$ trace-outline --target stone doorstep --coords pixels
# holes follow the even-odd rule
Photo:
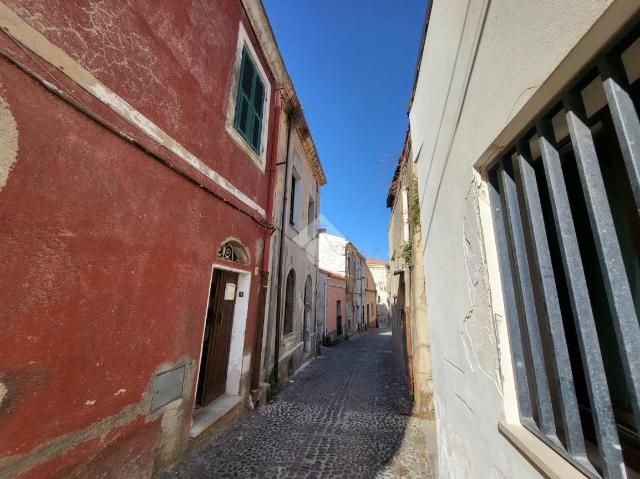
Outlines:
[[[193,413],[192,424],[190,432],[190,436],[192,439],[198,436],[236,407],[241,401],[241,397],[237,395],[231,395],[225,394],[206,407],[195,409]]]

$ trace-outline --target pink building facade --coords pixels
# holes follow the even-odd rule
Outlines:
[[[325,344],[333,344],[343,337],[346,330],[346,298],[345,291],[346,283],[345,278],[339,275],[325,271],[322,272],[326,275],[326,296],[325,319]]]

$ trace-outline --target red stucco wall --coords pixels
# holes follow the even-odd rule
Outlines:
[[[6,60],[0,60],[0,93],[17,124],[19,155],[0,194],[1,323],[4,329],[0,351],[0,381],[7,390],[0,404],[0,475],[10,467],[28,477],[47,477],[74,473],[93,478],[98,468],[111,477],[135,477],[148,474],[153,467],[154,449],[161,437],[161,416],[135,406],[143,403],[157,369],[164,364],[189,364],[185,405],[177,434],[183,440],[188,432],[212,265],[221,242],[232,235],[250,248],[250,272],[261,266],[264,227],[100,125],[54,95]],[[91,71],[95,76],[266,209],[269,182],[223,130],[239,26],[245,20],[239,1],[179,2],[99,2],[22,0],[7,3],[26,20]],[[253,349],[259,276],[253,274],[244,351]],[[16,53],[16,46],[3,36],[0,47]]]
[[[154,0],[46,0],[8,0],[7,4],[26,21],[45,35],[47,39],[64,50],[105,84],[211,167],[234,184],[242,183],[244,192],[264,206],[267,193],[263,173],[248,164],[242,152],[228,135],[222,135],[232,79],[232,68],[235,55],[240,20],[244,21],[246,31],[253,37],[239,0],[223,0],[158,2]],[[270,74],[263,57],[264,70]]]

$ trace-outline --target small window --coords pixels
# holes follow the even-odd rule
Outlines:
[[[291,183],[291,190],[290,201],[289,210],[290,208],[289,215],[289,221],[291,225],[296,225],[295,217],[294,212],[295,214],[295,203],[296,199],[297,181],[295,176],[292,176]]]
[[[283,330],[284,334],[292,333],[293,329],[293,321],[294,303],[295,281],[295,273],[292,268],[287,276],[285,297],[284,320]]]
[[[234,123],[234,127],[242,137],[256,153],[260,153],[262,133],[262,123],[265,98],[265,86],[246,48],[243,51],[236,100],[236,106]]]
[[[315,219],[316,215],[315,210],[315,203],[312,197],[310,195],[308,205],[308,225],[311,225]]]

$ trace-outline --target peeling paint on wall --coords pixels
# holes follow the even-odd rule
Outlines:
[[[493,466],[491,470],[491,472],[490,479],[506,479],[507,477],[498,467],[494,466]]]
[[[254,243],[255,256],[256,260],[261,259],[262,257],[264,246],[264,241],[261,239],[256,239]]]
[[[152,395],[151,390],[156,372],[152,375],[145,392],[142,394],[139,402],[126,406],[114,415],[107,417],[84,428],[54,438],[41,444],[29,453],[0,457],[0,479],[15,477],[49,461],[62,456],[82,444],[96,439],[105,446],[114,440],[117,429],[135,426],[135,421],[143,420],[147,423],[160,420],[161,428],[155,447],[154,469],[159,470],[175,460],[186,447],[184,427],[190,395],[193,387],[194,369],[194,362],[183,356],[177,363],[163,363],[158,366],[157,371],[162,371],[188,361],[182,397],[149,414]],[[7,392],[6,384],[0,382],[0,405]],[[94,405],[97,400],[86,400],[85,405]]]
[[[0,406],[1,406],[4,399],[8,391],[8,390],[5,384],[1,382],[0,383]]]
[[[491,379],[501,394],[502,386],[500,368],[497,335],[492,308],[488,275],[482,235],[478,205],[479,195],[484,194],[481,185],[474,176],[465,200],[465,214],[463,222],[463,244],[468,283],[469,299],[471,307],[463,322],[463,330],[462,335],[469,364],[472,370],[478,368]]]
[[[17,42],[41,57],[52,65],[57,65],[60,71],[131,124],[135,126],[142,132],[159,145],[170,151],[187,164],[262,216],[266,216],[265,210],[248,196],[193,154],[175,139],[96,78],[93,74],[64,51],[54,45],[4,4],[0,1],[0,26]]]
[[[0,95],[0,192],[6,184],[10,173],[17,159],[18,149],[18,129],[14,118],[10,110],[8,103]]]
[[[64,8],[53,8],[43,2],[7,2],[25,21],[51,37],[56,45],[64,45],[74,58],[96,76],[112,75],[116,68],[120,71],[120,78],[128,88],[135,88],[139,95],[136,101],[140,104],[157,103],[165,110],[173,113],[167,116],[171,121],[172,130],[180,129],[180,120],[183,116],[179,99],[174,91],[166,87],[170,80],[171,73],[162,65],[162,59],[153,53],[153,45],[149,36],[140,34],[131,22],[128,7],[114,8],[106,0],[94,0],[85,5],[76,4],[72,16]],[[101,48],[90,48],[97,43]],[[82,18],[82,23],[78,24],[78,18]],[[137,81],[142,77],[144,81]]]
[[[106,418],[84,429],[75,431],[53,439],[40,445],[29,453],[12,456],[7,456],[0,458],[0,478],[8,478],[17,476],[40,464],[47,462],[71,450],[79,444],[92,439],[98,438],[103,442],[112,430],[130,423],[148,410],[148,401],[145,396],[142,401],[124,408],[118,414]]]
[[[191,397],[197,372],[197,365],[193,359],[184,356],[177,361],[164,363],[158,366],[158,372],[171,370],[180,365],[186,365],[182,396],[150,414],[146,419],[147,422],[155,420],[161,415],[161,423],[160,432],[155,445],[154,461],[153,468],[156,473],[179,458],[180,454],[187,448],[187,431],[185,427],[185,423],[191,424],[188,416],[191,412]]]
[[[461,437],[454,431],[446,427],[446,421],[441,419],[448,416],[445,409],[446,402],[440,398],[437,394],[434,394],[436,407],[437,422],[436,420],[438,443],[438,462],[440,469],[438,476],[450,479],[471,479],[471,462],[470,455]]]

